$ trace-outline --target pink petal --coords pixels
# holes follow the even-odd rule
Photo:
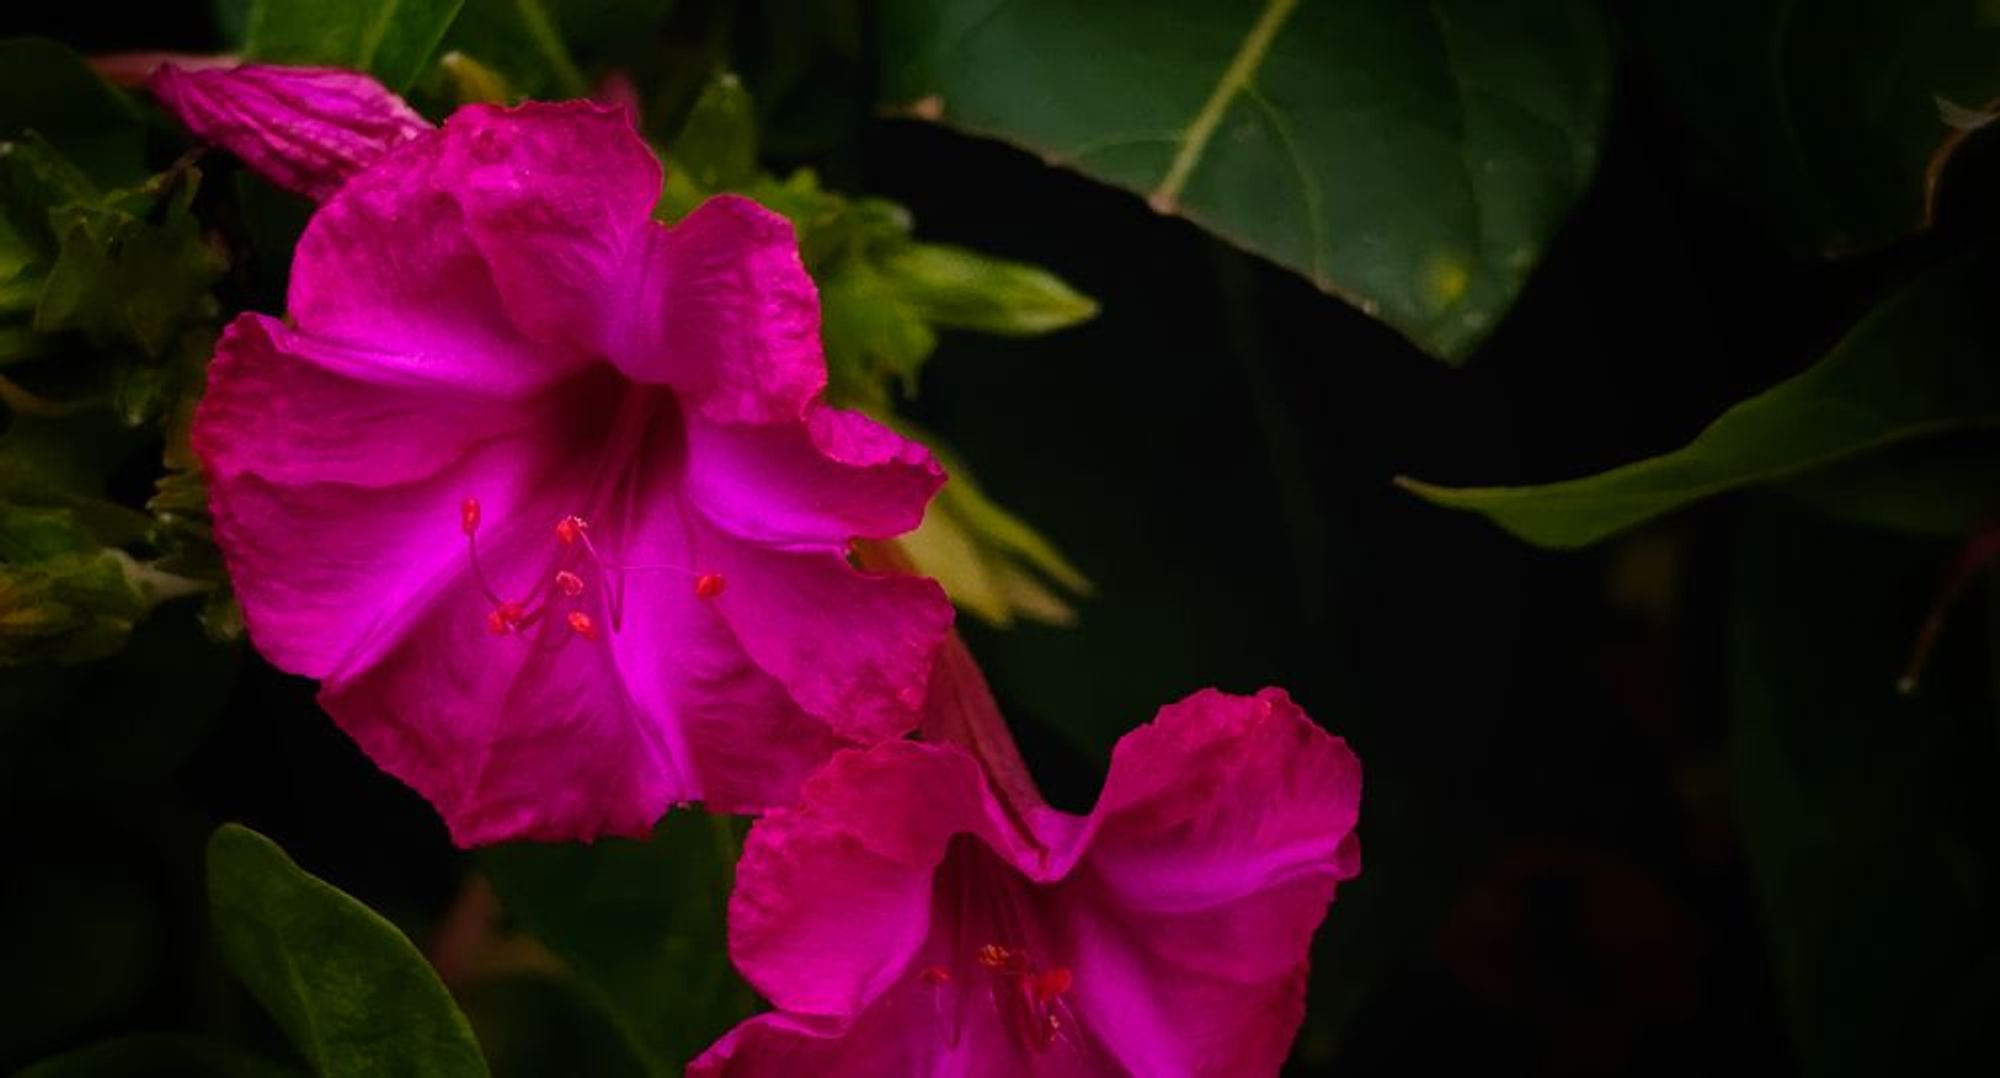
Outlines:
[[[1315,727],[1283,693],[1269,689],[1253,698],[1198,693],[1120,741],[1099,807],[1084,822],[1033,806],[1019,819],[998,803],[971,758],[955,748],[893,743],[842,755],[806,784],[798,810],[773,814],[752,828],[731,907],[731,950],[745,976],[788,1013],[752,1019],[698,1060],[696,1074],[877,1073],[1085,1075],[1111,1073],[1222,1076],[1276,1072],[1302,1020],[1307,947],[1338,882],[1359,868],[1352,833],[1359,793],[1359,768],[1343,743]],[[986,940],[1021,948],[1040,969],[1067,969],[1063,1023],[1053,1044],[1032,1046],[993,1005],[979,1010],[986,986],[961,979],[982,973],[968,958]]]
[[[528,509],[561,461],[546,451],[551,442],[531,433],[537,414],[514,404],[443,395],[382,358],[321,346],[262,316],[245,315],[226,330],[209,373],[209,389],[194,419],[194,444],[209,479],[216,534],[241,600],[252,639],[273,662],[291,672],[320,677],[386,646],[422,595],[468,567],[459,517],[461,501],[475,492],[501,521],[543,515]]]
[[[805,713],[777,680],[751,659],[718,608],[730,590],[757,590],[754,578],[729,579],[722,596],[702,599],[694,586],[703,562],[690,538],[701,533],[678,486],[676,422],[657,422],[635,452],[623,505],[595,529],[606,557],[634,568],[623,571],[624,620],[609,637],[609,646],[629,695],[645,714],[669,718],[690,772],[675,793],[675,800],[702,800],[711,811],[757,811],[794,801],[802,781],[838,750],[851,744],[824,720]]]
[[[586,640],[557,618],[547,618],[521,634],[496,635],[486,627],[490,605],[469,580],[458,580],[427,603],[400,643],[372,665],[327,679],[320,703],[378,765],[418,790],[437,808],[460,847],[512,839],[560,840],[644,835],[691,781],[666,717],[647,713],[627,695],[604,639]]]
[[[489,398],[425,380],[405,357],[317,342],[266,316],[246,312],[229,325],[218,342],[194,432],[210,474],[251,473],[280,484],[321,483],[385,486],[433,475],[459,458],[471,444],[524,431],[537,422],[538,412],[523,401]]]
[[[460,156],[466,129],[447,129],[415,139],[350,181],[313,216],[295,251],[289,297],[290,319],[311,336],[353,347],[403,355],[412,374],[478,395],[524,396],[586,368],[597,351],[588,339],[554,342],[533,339],[525,332],[501,290],[468,208],[461,202],[446,161]]]
[[[969,757],[952,748],[889,741],[865,752],[842,752],[803,786],[798,809],[771,812],[754,826],[738,866],[729,912],[731,956],[746,978],[778,1007],[806,1014],[853,1016],[901,980],[930,933],[934,875],[954,834],[973,833],[1001,846],[1009,843],[1003,815]]]
[[[1268,689],[1252,698],[1205,691],[1162,710],[1155,722],[1128,735],[1116,746],[1087,855],[1067,886],[1079,981],[1074,1003],[1086,1028],[1118,1031],[1104,1042],[1133,1073],[1211,1075],[1274,1073],[1281,1064],[1303,1017],[1306,952],[1339,882],[1360,868],[1353,833],[1360,791],[1360,767],[1343,742],[1322,732],[1280,690]]]
[[[689,424],[687,485],[691,502],[720,528],[743,539],[770,546],[842,550],[852,538],[887,538],[907,532],[920,524],[926,504],[944,482],[944,472],[927,450],[861,414],[815,404],[809,408],[806,423],[757,426],[694,421]]]
[[[529,104],[510,109],[478,104],[461,109],[444,124],[438,173],[430,182],[454,194],[463,210],[463,225],[482,254],[509,317],[530,339],[555,347],[587,346],[600,354],[608,345],[604,328],[614,318],[605,301],[624,287],[625,266],[653,225],[649,218],[662,186],[661,166],[636,133],[626,110],[582,101]]]
[[[863,574],[837,553],[776,551],[711,531],[700,547],[697,571],[721,575],[727,587],[712,601],[751,659],[783,684],[797,705],[831,725],[841,735],[866,742],[899,736],[916,727],[934,657],[951,627],[953,611],[941,588],[931,580],[905,576]]]
[[[926,988],[904,986],[853,1022],[782,1012],[759,1014],[738,1025],[688,1066],[687,1078],[792,1078],[801,1074],[822,1078],[874,1078],[907,1075],[929,1078],[997,1078],[1018,1075],[1034,1078],[1097,1078],[1126,1073],[1107,1068],[1104,1060],[1084,1057],[1060,1044],[1045,1054],[1024,1049],[991,1024],[968,1026],[955,1044],[938,1027],[938,1014]]]
[[[325,200],[353,176],[402,143],[430,129],[430,125],[392,93],[368,75],[337,69],[251,64],[227,68],[188,70],[170,63],[158,67],[149,83],[154,94],[197,138],[224,147],[275,184],[316,200]]]
[[[1361,787],[1359,763],[1343,741],[1316,727],[1282,690],[1267,689],[1250,698],[1205,690],[1161,710],[1155,721],[1124,736],[1115,748],[1106,784],[1093,815],[1096,824],[1089,860],[1120,901],[1131,909],[1167,913],[1206,909],[1300,879],[1330,887],[1360,870],[1353,838]]]
[[[608,355],[634,381],[673,386],[703,417],[720,422],[761,422],[798,417],[825,386],[826,372],[820,345],[818,293],[803,266],[790,223],[746,198],[724,195],[708,200],[673,227],[651,225],[626,275],[619,326],[609,339]]]

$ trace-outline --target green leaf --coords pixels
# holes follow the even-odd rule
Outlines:
[[[54,259],[61,241],[50,220],[50,210],[64,205],[97,202],[100,197],[98,188],[80,168],[60,153],[39,132],[30,130],[0,145],[0,205],[19,242],[26,248],[21,254],[27,258]],[[18,274],[24,263],[11,267]]]
[[[1632,7],[1635,40],[1663,86],[1704,140],[1703,155],[1717,159],[1759,199],[1780,233],[1798,249],[1834,254],[1878,246],[1925,223],[1937,175],[1960,133],[1940,116],[1938,99],[1980,106],[2000,96],[2000,8],[1975,0],[1890,5],[1872,0],[1643,0]]]
[[[115,192],[96,203],[72,203],[51,209],[48,220],[60,246],[35,312],[34,327],[39,332],[81,331],[100,347],[128,340],[153,358],[162,355],[188,323],[214,315],[206,294],[222,272],[222,258],[206,244],[190,207],[201,174],[191,168],[167,171],[136,190]],[[158,393],[142,398],[154,406],[161,402]],[[140,419],[149,418],[152,409],[140,407]]]
[[[370,72],[392,90],[405,90],[424,70],[465,0],[257,0],[250,8],[244,31],[244,52],[247,58],[282,63],[339,66]]]
[[[2000,285],[2000,254],[1982,253],[1932,270],[1869,314],[1826,356],[1807,371],[1731,408],[1680,450],[1584,478],[1536,486],[1453,488],[1400,478],[1397,482],[1434,504],[1482,512],[1516,536],[1544,547],[1578,547],[1694,501],[1740,488],[1794,478],[1813,469],[1915,438],[2000,424],[2000,365],[1992,361],[2000,342],[2000,325],[1991,316],[1992,299]]]
[[[512,844],[481,851],[480,860],[507,912],[567,963],[578,982],[597,995],[630,1039],[648,1052],[648,1068],[657,1075],[678,1074],[678,1067],[755,1009],[755,998],[735,974],[727,957],[724,913],[740,839],[732,820],[693,812],[670,813],[647,841],[609,839],[590,844]]]
[[[1728,652],[1733,721],[1729,749],[1734,804],[1801,1072],[1815,1077],[1993,1073],[2000,1064],[2000,950],[1992,927],[2000,921],[2000,790],[1987,648],[1979,648],[1979,603],[1965,603],[1951,621],[1930,674],[1914,698],[1897,693],[1898,676],[1951,549],[1790,513],[1757,512],[1746,516],[1737,555]]]
[[[300,869],[270,840],[241,826],[227,825],[214,832],[208,847],[208,885],[216,939],[231,968],[277,1021],[315,1074],[324,1078],[399,1075],[445,1078],[488,1074],[469,1025],[422,956],[394,926],[352,898]]]
[[[199,1037],[179,1034],[140,1034],[103,1043],[38,1062],[16,1073],[15,1078],[287,1078],[299,1072]]]
[[[821,329],[828,368],[828,398],[843,407],[887,407],[892,385],[899,385],[906,394],[914,390],[916,376],[935,349],[937,338],[925,317],[885,276],[866,260],[851,259],[819,274],[822,311]]]
[[[891,0],[883,6],[887,101],[973,133],[997,137],[1146,197],[1158,210],[1183,214],[1229,240],[1305,275],[1448,361],[1461,361],[1505,313],[1594,171],[1608,95],[1610,60],[1605,29],[1594,5],[1578,0],[1438,0],[1425,4],[1396,0],[1268,0],[1260,6],[1193,0],[1119,0],[1081,5],[1058,0]]]
[[[755,104],[738,76],[723,70],[707,81],[669,147],[670,162],[690,169],[692,181],[711,191],[741,189],[759,181]]]
[[[144,175],[144,134],[141,115],[129,99],[99,78],[78,54],[63,45],[43,38],[0,38],[0,140],[18,140],[29,130],[38,134],[104,186],[132,184]]]

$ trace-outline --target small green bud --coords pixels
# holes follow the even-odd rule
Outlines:
[[[898,246],[880,257],[881,272],[924,317],[937,325],[1004,335],[1025,336],[1046,333],[1079,323],[1095,316],[1097,305],[1054,275],[1035,266],[993,258],[963,248],[925,243],[914,243]]]

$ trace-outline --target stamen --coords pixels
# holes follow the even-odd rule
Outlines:
[[[513,631],[523,624],[527,614],[520,604],[512,601],[505,601],[496,604],[488,615],[488,629],[496,635],[503,635]]]
[[[468,554],[475,582],[490,605],[498,609],[509,604],[501,598],[484,571],[479,555],[476,534],[481,516],[480,505],[476,498],[467,497],[461,504],[461,529],[467,540]]]
[[[555,527],[556,534],[560,541],[566,545],[574,545],[580,540],[586,538],[588,527],[586,522],[579,516],[569,515],[558,521]]]
[[[585,589],[585,584],[582,578],[574,573],[567,570],[561,570],[555,574],[554,579],[556,586],[566,597],[575,598],[581,595]]]
[[[1037,972],[1032,976],[1031,987],[1037,999],[1045,1004],[1060,997],[1069,991],[1073,983],[1073,973],[1066,967],[1055,967]]]
[[[594,621],[589,615],[581,611],[571,611],[567,616],[567,623],[574,633],[586,640],[594,641],[600,638]]]
[[[980,948],[976,956],[981,965],[1000,972],[1018,974],[1026,972],[1028,967],[1026,952],[993,943],[988,943]]]
[[[927,984],[933,986],[941,986],[951,983],[952,979],[951,972],[942,965],[933,965],[924,969],[919,976]]]
[[[694,583],[694,592],[697,597],[703,599],[712,599],[722,594],[726,586],[726,579],[721,573],[703,573],[698,575]]]

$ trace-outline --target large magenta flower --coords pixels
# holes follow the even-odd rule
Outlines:
[[[1119,742],[1099,802],[1088,817],[1070,816],[1012,795],[960,746],[898,742],[841,754],[806,784],[799,807],[770,814],[752,827],[730,909],[731,954],[747,978],[780,1008],[739,1025],[690,1067],[691,1076],[869,1076],[1256,1076],[1276,1073],[1303,1017],[1308,944],[1340,881],[1358,872],[1359,765],[1342,741],[1322,732],[1278,689],[1252,697],[1199,692]]]
[[[914,724],[933,654],[949,627],[950,606],[932,582],[860,573],[845,560],[852,538],[893,536],[914,526],[943,474],[926,452],[865,418],[824,406],[817,299],[786,221],[742,198],[716,198],[671,229],[651,220],[662,172],[621,111],[583,103],[465,108],[435,131],[371,113],[391,95],[330,94],[360,115],[316,117],[302,142],[261,133],[303,130],[283,109],[311,111],[330,96],[324,76],[296,93],[268,69],[251,69],[254,95],[228,98],[244,70],[189,74],[168,101],[235,117],[224,131],[254,165],[276,154],[299,190],[331,191],[296,248],[286,321],[246,314],[225,331],[193,433],[209,481],[217,534],[256,646],[280,668],[322,680],[322,705],[377,763],[431,799],[460,843],[644,834],[670,804],[699,799],[723,811],[789,802],[802,779],[838,748],[900,735]],[[297,173],[323,151],[329,172],[322,182]]]

